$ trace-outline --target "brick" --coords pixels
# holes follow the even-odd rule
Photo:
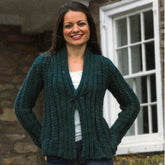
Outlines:
[[[3,109],[4,108],[0,107],[0,115],[3,114]]]
[[[9,34],[6,36],[6,40],[10,42],[24,43],[29,43],[33,41],[33,38],[27,35],[19,34]]]
[[[5,154],[6,155],[10,154],[10,149],[11,151],[10,146],[9,144],[4,144],[0,143],[0,155]]]
[[[7,25],[0,25],[0,31],[3,32],[13,32],[11,33],[16,32],[20,32],[21,30],[21,26],[17,26],[13,25],[15,26],[9,25],[11,26]]]
[[[13,43],[12,45],[16,50],[30,52],[35,52],[36,50],[36,48],[35,47],[31,45],[23,44]]]
[[[38,151],[38,149],[35,145],[25,142],[19,142],[14,145],[14,150],[18,153],[25,153],[34,152],[34,153]]]
[[[1,114],[0,115],[0,121],[17,121],[17,119],[12,108],[2,108],[3,113]]]
[[[25,138],[25,134],[6,134],[5,136],[10,140],[12,141],[21,140]]]
[[[1,24],[0,29],[0,31],[3,32],[7,32],[11,31],[11,27],[9,26],[4,26],[6,25],[2,26]]]
[[[35,60],[36,56],[33,54],[25,54],[27,55],[23,55],[23,57],[26,63],[31,63]]]
[[[0,48],[4,48],[4,42],[0,41]]]
[[[5,82],[9,81],[10,77],[11,76],[4,75],[0,75],[0,82]]]

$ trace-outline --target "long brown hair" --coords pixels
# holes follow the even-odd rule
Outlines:
[[[101,51],[99,46],[98,43],[97,35],[96,31],[96,27],[93,19],[91,14],[86,6],[78,2],[72,1],[68,1],[70,2],[66,2],[65,4],[60,7],[58,18],[54,29],[53,32],[52,40],[52,44],[49,50],[47,51],[50,52],[52,55],[55,51],[56,52],[62,48],[65,44],[65,41],[63,35],[63,27],[64,17],[65,15],[69,10],[74,11],[78,11],[82,12],[86,15],[90,30],[90,37],[87,43],[87,46],[89,50],[95,54],[100,55],[101,55]]]

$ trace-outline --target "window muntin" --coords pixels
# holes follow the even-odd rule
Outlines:
[[[137,95],[141,103],[141,109],[140,113],[138,117],[125,136],[131,136],[145,134],[149,134],[158,132],[157,115],[156,84],[155,76],[156,78],[155,61],[154,36],[153,29],[154,31],[153,22],[153,13],[152,9],[147,11],[142,11],[138,13],[120,17],[114,18],[115,32],[115,38],[116,42],[115,45],[116,59],[117,65],[120,71],[125,78],[133,89]]]

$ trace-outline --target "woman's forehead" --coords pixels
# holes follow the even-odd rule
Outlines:
[[[82,12],[80,11],[69,11],[65,14],[64,19],[64,23],[71,22],[76,22],[82,20],[83,21],[87,21],[86,15]]]

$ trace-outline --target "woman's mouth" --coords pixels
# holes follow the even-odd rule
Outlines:
[[[81,39],[83,35],[82,34],[80,35],[76,35],[72,36],[72,39],[77,39],[75,40],[80,39]]]

